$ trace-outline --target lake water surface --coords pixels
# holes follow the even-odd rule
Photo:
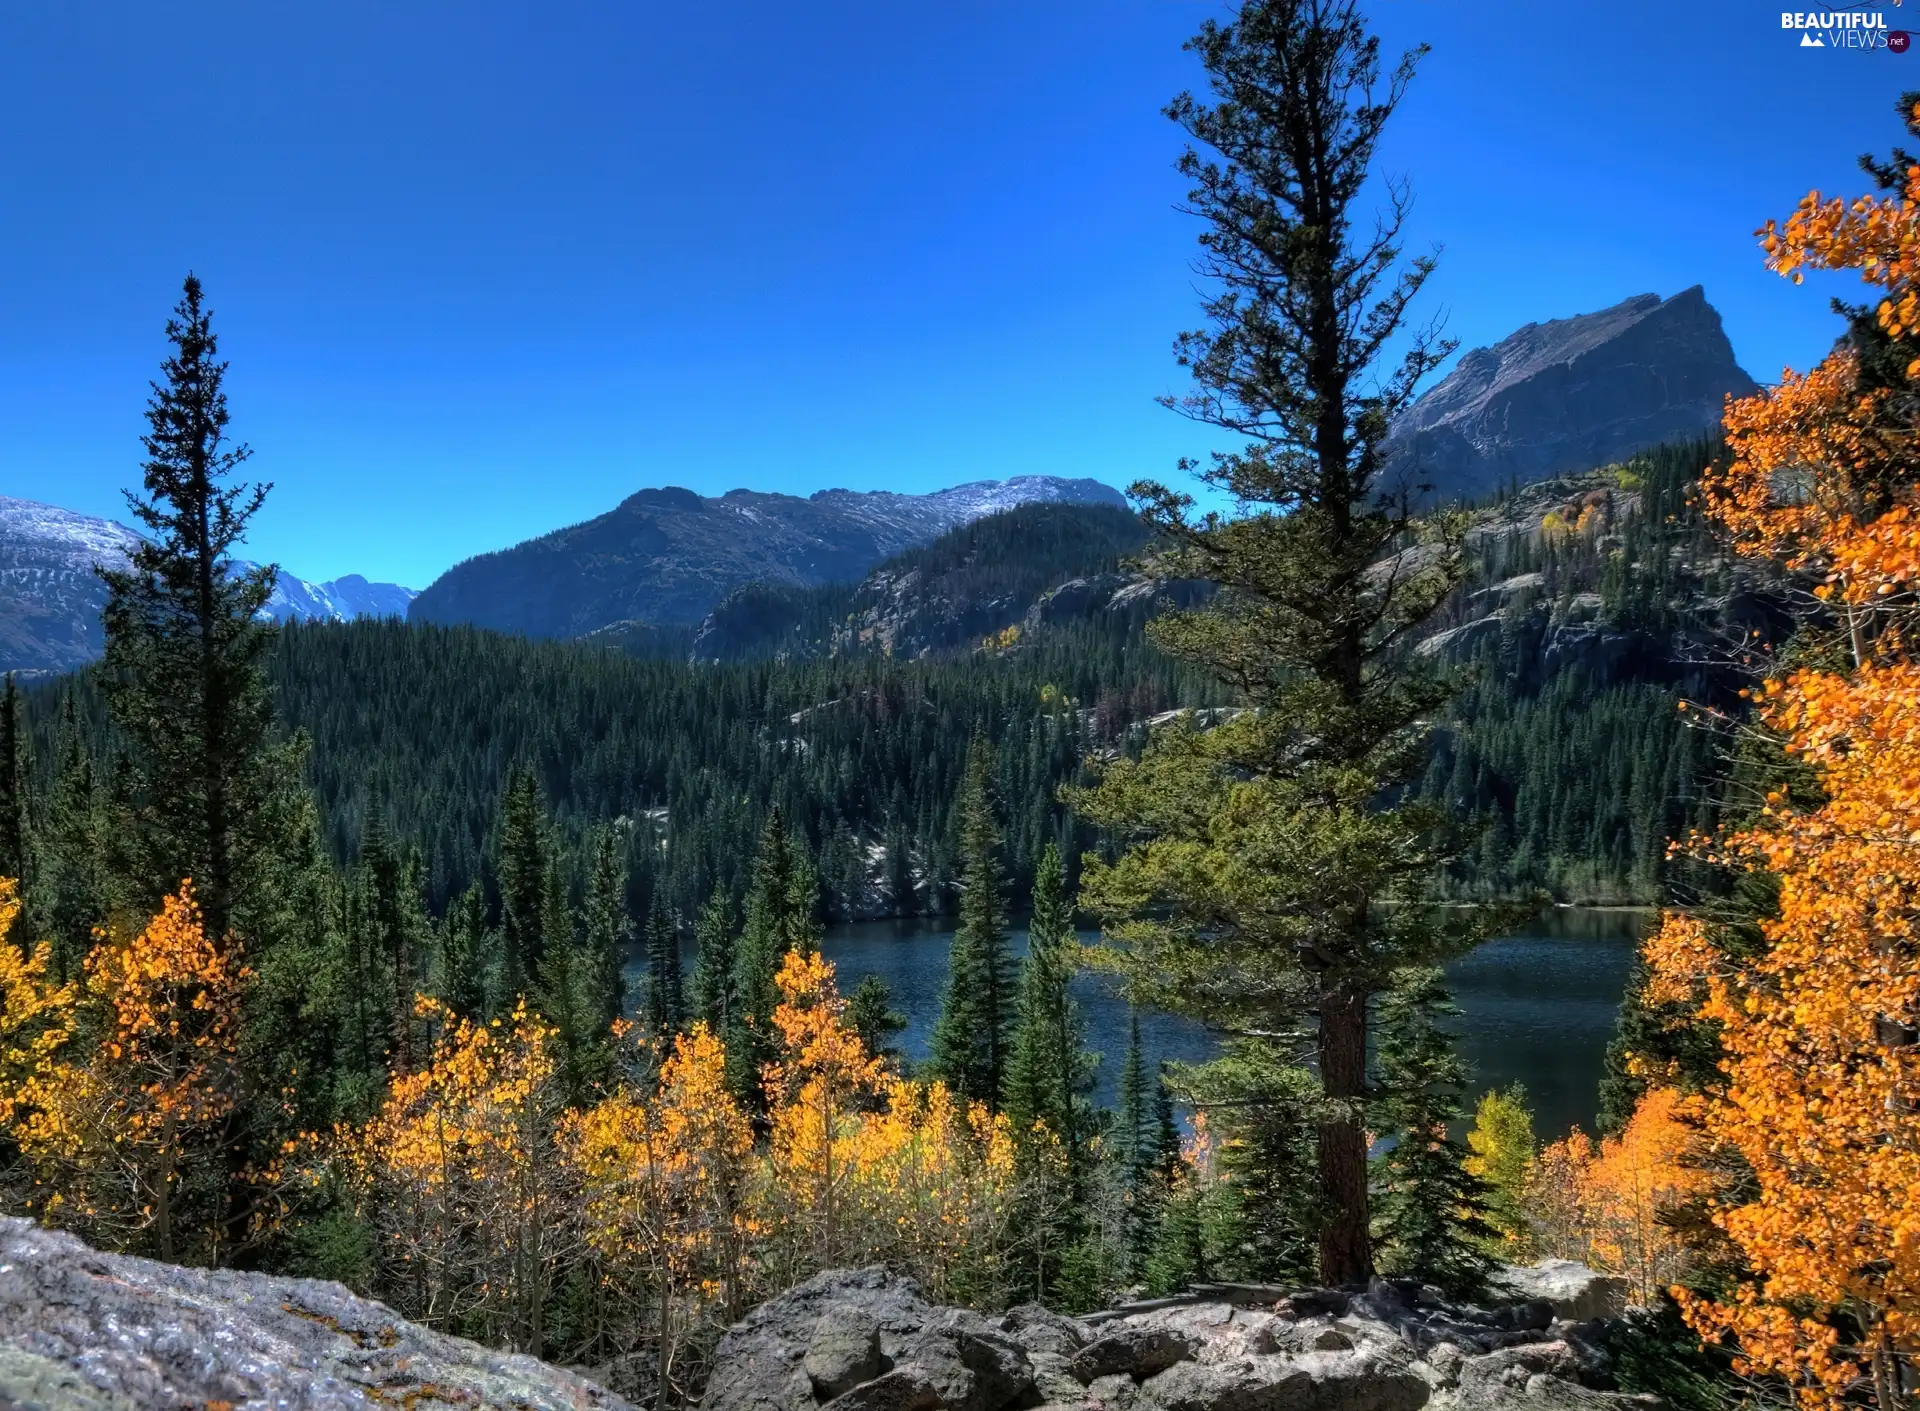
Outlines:
[[[1602,1062],[1635,951],[1652,918],[1648,912],[1593,908],[1551,908],[1513,935],[1487,943],[1448,968],[1451,985],[1461,1009],[1462,1050],[1474,1068],[1474,1093],[1518,1081],[1526,1086],[1542,1138],[1561,1135],[1575,1122],[1592,1131]],[[879,974],[892,989],[894,1006],[909,1018],[902,1044],[914,1059],[923,1059],[938,1010],[953,922],[943,918],[852,923],[829,927],[821,949],[835,963],[843,993],[849,993],[865,973]],[[1097,1100],[1110,1104],[1127,1043],[1127,1008],[1104,976],[1080,975],[1073,985],[1087,1023],[1090,1048],[1102,1054]],[[1142,1012],[1142,1036],[1149,1059],[1203,1059],[1213,1052],[1213,1039],[1197,1024],[1164,1014]],[[1014,950],[1024,954],[1026,933],[1014,930]]]
[[[1489,942],[1447,968],[1461,1012],[1462,1050],[1474,1068],[1472,1094],[1518,1081],[1526,1086],[1541,1139],[1556,1138],[1576,1123],[1592,1131],[1602,1062],[1638,942],[1653,920],[1649,912],[1598,908],[1551,908],[1511,936]],[[850,923],[828,927],[821,949],[835,964],[842,993],[849,994],[866,973],[878,974],[891,988],[894,1006],[909,1019],[902,1043],[912,1059],[925,1059],[945,977],[953,921],[943,918]],[[1096,1100],[1111,1104],[1127,1042],[1128,1010],[1105,976],[1082,974],[1074,983],[1092,1049],[1101,1054]],[[1214,1051],[1214,1039],[1197,1023],[1154,1012],[1141,1013],[1142,1037],[1148,1059],[1203,1060]],[[1025,954],[1026,934],[1017,928],[1012,932],[1015,955]],[[638,968],[630,973],[630,985],[637,993]]]

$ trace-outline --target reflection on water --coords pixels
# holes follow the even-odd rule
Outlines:
[[[1651,921],[1649,913],[1596,908],[1552,908],[1511,937],[1493,941],[1448,968],[1452,987],[1462,1009],[1462,1050],[1474,1066],[1474,1091],[1524,1082],[1543,1138],[1560,1135],[1574,1122],[1592,1130],[1601,1065],[1637,943]],[[901,1042],[914,1059],[925,1058],[944,980],[952,920],[904,919],[828,927],[822,950],[835,963],[843,993],[849,993],[867,972],[881,975],[909,1024]],[[1127,1041],[1127,1008],[1104,977],[1082,974],[1073,985],[1087,1022],[1090,1047],[1102,1054],[1096,1100],[1111,1104]],[[1199,1025],[1167,1015],[1142,1013],[1142,1035],[1149,1059],[1201,1060],[1212,1052],[1213,1040]],[[1025,932],[1013,932],[1015,955],[1025,953]]]

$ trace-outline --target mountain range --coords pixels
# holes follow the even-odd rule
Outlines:
[[[802,648],[793,633],[829,605],[812,590],[856,584],[883,564],[954,529],[1021,505],[1127,507],[1122,494],[1095,479],[1024,476],[974,482],[927,494],[827,489],[805,497],[738,489],[713,498],[674,486],[639,490],[603,515],[461,562],[418,592],[352,575],[319,584],[281,573],[266,614],[282,621],[404,615],[412,622],[473,625],[536,637],[580,638],[651,656],[695,646],[695,655],[726,657],[768,648],[819,650],[826,640],[811,626]],[[1503,488],[1622,461],[1639,451],[1713,433],[1727,397],[1750,394],[1758,385],[1737,364],[1718,315],[1698,285],[1667,298],[1643,293],[1596,312],[1527,325],[1490,347],[1474,349],[1396,421],[1388,445],[1390,473],[1443,499],[1482,501]],[[66,671],[99,655],[102,588],[92,565],[122,563],[138,537],[116,522],[0,496],[0,670]],[[867,638],[909,653],[952,645],[1010,604],[991,609],[929,575],[931,564],[834,600],[834,611],[868,619]],[[894,640],[902,593],[922,603],[931,592],[954,607],[939,627],[923,611],[907,614],[925,626]],[[1101,554],[1112,550],[1110,525],[1094,533]]]
[[[1024,504],[1055,503],[1127,506],[1121,493],[1095,480],[1024,475],[1003,481],[974,482],[927,494],[825,490],[806,497],[738,489],[710,498],[676,486],[640,491],[594,519],[458,564],[423,590],[409,608],[409,621],[470,624],[539,637],[576,637],[620,626],[689,627],[698,623],[730,592],[754,582],[788,589],[853,581],[901,551],[930,542],[948,529]]]
[[[98,658],[104,647],[99,614],[106,600],[106,590],[94,567],[123,568],[142,540],[134,531],[114,521],[27,500],[0,496],[0,671],[61,672]],[[363,616],[402,616],[414,590],[353,575],[322,583],[312,583],[281,571],[263,615],[276,620],[343,620]]]

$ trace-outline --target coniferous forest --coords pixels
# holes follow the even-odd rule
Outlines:
[[[1505,1264],[1568,1257],[1617,1274],[1634,1308],[1601,1330],[1611,1387],[1702,1409],[1765,1401],[1897,1411],[1912,1406],[1920,1272],[1910,1204],[1920,1185],[1920,952],[1914,938],[1916,615],[1914,270],[1865,251],[1890,222],[1912,237],[1920,191],[1910,158],[1865,167],[1883,193],[1853,206],[1811,204],[1765,237],[1775,269],[1852,268],[1886,292],[1814,372],[1727,404],[1725,437],[1672,445],[1464,506],[1436,506],[1398,480],[1390,429],[1455,349],[1419,312],[1435,257],[1402,254],[1410,191],[1390,182],[1375,214],[1377,155],[1423,52],[1389,60],[1353,5],[1250,0],[1189,42],[1207,85],[1172,101],[1202,288],[1198,322],[1175,345],[1192,386],[1171,404],[1222,444],[1184,483],[1135,483],[1134,510],[1034,505],[978,520],[882,566],[869,583],[736,591],[701,632],[543,640],[393,619],[277,628],[264,616],[274,576],[241,556],[270,488],[254,476],[206,288],[190,274],[170,316],[130,503],[146,540],[106,582],[103,660],[0,698],[0,1203],[120,1252],[337,1279],[431,1326],[559,1362],[618,1367],[659,1411],[700,1397],[721,1332],[755,1304],[827,1269],[883,1263],[948,1303],[1087,1311],[1205,1283],[1404,1291],[1423,1305],[1497,1298]],[[1463,1059],[1446,966],[1554,900],[1658,903],[1609,1054],[1598,1132],[1535,1132],[1524,1088],[1482,1093]],[[822,953],[831,923],[932,913],[953,918],[939,1016],[923,1063],[902,1054],[896,996]],[[1095,970],[1136,1009],[1112,1107],[1100,1106],[1074,976]],[[1165,1064],[1141,1043],[1140,1010],[1183,1016],[1214,1036],[1210,1058]]]

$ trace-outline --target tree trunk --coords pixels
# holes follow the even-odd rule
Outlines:
[[[1324,994],[1319,1004],[1318,1057],[1324,1095],[1332,1109],[1318,1128],[1318,1175],[1324,1210],[1319,1246],[1319,1277],[1329,1286],[1363,1282],[1373,1273],[1368,1204],[1367,1143],[1358,1102],[1365,1088],[1367,998],[1361,990],[1345,984]]]

